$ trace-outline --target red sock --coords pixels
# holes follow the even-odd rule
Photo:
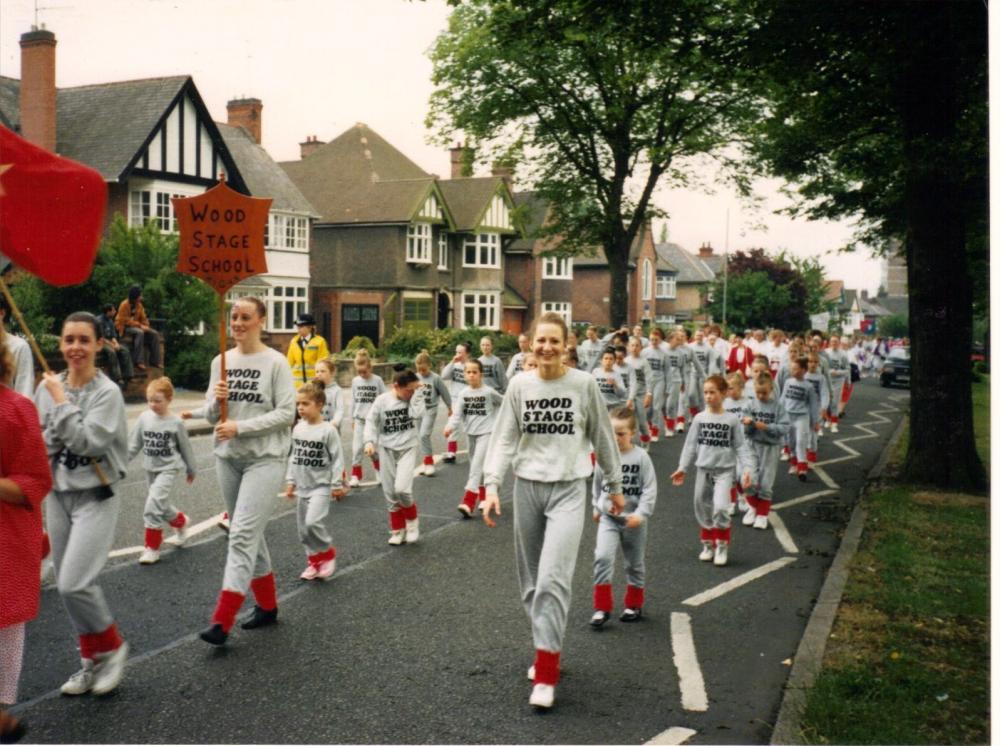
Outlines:
[[[429,455],[426,455],[423,460],[423,464],[426,466],[433,466],[434,464],[434,460],[433,456]]]
[[[730,499],[731,503],[737,503],[737,488],[734,486],[730,488]]]
[[[403,513],[403,508],[389,511],[389,518],[390,530],[395,531],[405,529],[405,519]]]
[[[640,441],[641,443],[645,443],[650,442],[650,436],[648,435],[640,435]]]
[[[118,649],[123,642],[119,634],[116,624],[112,623],[110,626],[101,632],[85,634],[80,636],[81,644],[81,657],[93,659],[98,655]],[[83,655],[83,651],[85,646],[89,655]]]
[[[722,542],[729,543],[731,540],[731,528],[715,528],[715,537],[717,542]]]
[[[811,451],[807,451],[807,462],[813,463],[817,462],[817,452],[809,450]]]
[[[809,467],[808,468],[808,463],[803,461],[798,463],[797,466],[798,473],[802,474],[807,472]]]
[[[456,441],[452,440],[447,442],[447,453],[453,455],[457,454],[458,445]]]
[[[359,480],[360,481],[363,476],[363,468],[359,465],[353,465],[351,468],[351,476]]]
[[[766,500],[758,498],[757,501],[757,511],[758,515],[765,516],[769,515],[771,508],[771,500]]]
[[[375,459],[373,457],[372,461],[373,467],[376,471],[380,471],[380,461],[377,459]]]
[[[145,528],[144,543],[145,547],[153,550],[157,550],[160,548],[162,541],[162,530],[153,528]]]
[[[409,521],[416,520],[418,517],[416,502],[407,507],[402,507],[400,511],[405,521]],[[405,528],[405,522],[404,525]]]
[[[253,579],[250,584],[255,598],[256,605],[267,612],[275,609],[277,605],[276,594],[276,586],[273,572],[267,574]]]
[[[682,415],[677,418],[677,423],[682,424],[685,422],[685,417]]]
[[[644,603],[644,588],[638,587],[628,584],[626,590],[624,601],[624,606],[628,608],[641,609]]]
[[[485,501],[486,497],[486,493],[485,486],[481,485],[478,490],[478,498],[480,502]]]
[[[759,512],[758,508],[760,501],[756,495],[752,495],[748,494],[746,498],[747,503],[753,508]]]
[[[79,640],[80,654],[82,659],[93,660],[95,655],[94,642],[95,634],[87,633],[79,634]]]
[[[714,534],[714,529],[708,528],[700,528],[700,537],[702,541],[713,541],[715,537]]]
[[[311,555],[307,555],[307,559],[310,564],[314,566],[318,566],[320,564],[326,559],[326,551],[322,552],[319,552]]]
[[[476,505],[477,493],[467,490],[466,490],[463,497],[462,502],[465,505],[470,508],[470,510],[474,509]]]
[[[188,520],[186,515],[182,512],[178,512],[176,518],[168,522],[170,526],[175,529],[179,529],[183,527],[187,524]]]
[[[650,425],[650,429],[651,433],[652,436],[657,437],[659,436],[659,428],[655,425]]]
[[[838,424],[839,422],[839,417],[834,415],[833,414],[830,418],[831,423],[834,424]]]
[[[590,454],[590,458],[592,465],[592,467],[596,465],[596,453],[592,452]]]
[[[48,534],[43,532],[42,537],[42,559],[47,558],[51,552],[51,546],[49,536]]]
[[[593,590],[593,607],[595,611],[611,612],[613,608],[613,593],[611,584],[595,584]]]
[[[798,464],[798,460],[796,456],[795,455],[791,455],[789,461],[790,465],[793,466],[797,466]]]
[[[670,418],[665,418],[665,423],[667,431],[671,431],[675,429],[675,420]]]
[[[326,551],[325,561],[332,560],[336,558],[336,551],[335,547],[331,547]]]
[[[217,601],[217,605],[212,617],[212,623],[221,625],[224,631],[228,633],[231,629],[235,622],[235,617],[243,603],[245,596],[237,592],[223,589],[220,593]]]
[[[535,670],[534,684],[546,684],[554,686],[558,684],[559,678],[560,653],[556,652],[551,652],[537,649],[534,666]]]

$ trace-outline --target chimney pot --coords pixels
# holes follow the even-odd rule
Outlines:
[[[712,248],[710,242],[704,242],[699,249],[699,258],[705,258],[715,256]]]
[[[228,125],[233,126],[240,126],[247,130],[257,144],[261,144],[262,130],[262,101],[257,98],[239,98],[230,100],[227,104]]]
[[[34,144],[52,152],[56,149],[56,80],[55,72],[56,58],[56,37],[51,31],[32,27],[31,31],[22,34],[20,41],[21,53],[21,82],[19,99],[21,135]]]
[[[455,146],[450,149],[451,174],[450,178],[455,179],[470,175],[467,171],[465,162],[467,157],[466,152],[468,149],[466,144],[456,142]]]
[[[514,169],[512,165],[506,162],[500,161],[495,161],[492,165],[492,175],[501,177],[510,189],[513,190],[514,184]]]
[[[318,140],[316,135],[306,136],[306,140],[300,144],[300,159],[305,159],[326,143]]]

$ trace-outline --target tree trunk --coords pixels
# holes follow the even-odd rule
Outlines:
[[[625,239],[620,239],[617,245],[605,246],[605,253],[607,257],[610,276],[610,303],[609,314],[611,326],[617,328],[628,323],[628,306],[629,302],[628,285],[628,266],[629,246]]]

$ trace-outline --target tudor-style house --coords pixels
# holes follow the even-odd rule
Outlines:
[[[301,146],[301,159],[280,164],[320,216],[314,228],[314,244],[310,259],[313,312],[332,349],[342,349],[354,336],[365,336],[377,344],[400,327],[434,328],[476,326],[500,330],[503,319],[505,258],[508,247],[517,232],[511,215],[515,203],[503,177],[459,178],[461,152],[452,152],[452,179],[444,180],[426,172],[369,127],[360,122],[326,144],[311,136]]]
[[[704,310],[709,285],[715,280],[715,273],[708,263],[713,256],[711,246],[703,245],[697,255],[687,251],[678,244],[668,242],[656,244],[656,323],[663,325],[698,320],[707,320]]]
[[[56,89],[56,37],[50,30],[36,29],[21,35],[21,80],[0,77],[0,123],[41,147],[90,166],[103,175],[108,185],[107,223],[120,213],[134,227],[151,221],[163,232],[176,232],[177,226],[170,197],[198,195],[214,185],[221,175],[234,190],[254,196],[272,198],[266,254],[270,273],[255,278],[239,290],[262,296],[268,302],[268,343],[281,348],[295,331],[290,321],[306,307],[309,289],[308,257],[312,208],[260,145],[261,101],[254,99],[232,101],[229,105],[229,125],[214,123],[191,77],[185,75]]]

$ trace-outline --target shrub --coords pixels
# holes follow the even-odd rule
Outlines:
[[[989,364],[984,361],[975,361],[973,364],[973,373],[981,376],[989,374]]]
[[[368,337],[359,335],[352,338],[344,348],[343,352],[352,358],[359,348],[363,348],[367,350],[370,356],[374,359],[376,355],[376,349],[374,344]]]
[[[176,386],[194,390],[205,390],[209,382],[211,362],[218,353],[218,340],[212,333],[202,335],[176,335],[172,337],[173,343],[165,361],[166,365],[165,372]]]
[[[433,352],[432,331],[411,326],[403,326],[398,328],[384,340],[381,350],[384,356],[408,359],[415,357],[421,350],[426,349]]]

